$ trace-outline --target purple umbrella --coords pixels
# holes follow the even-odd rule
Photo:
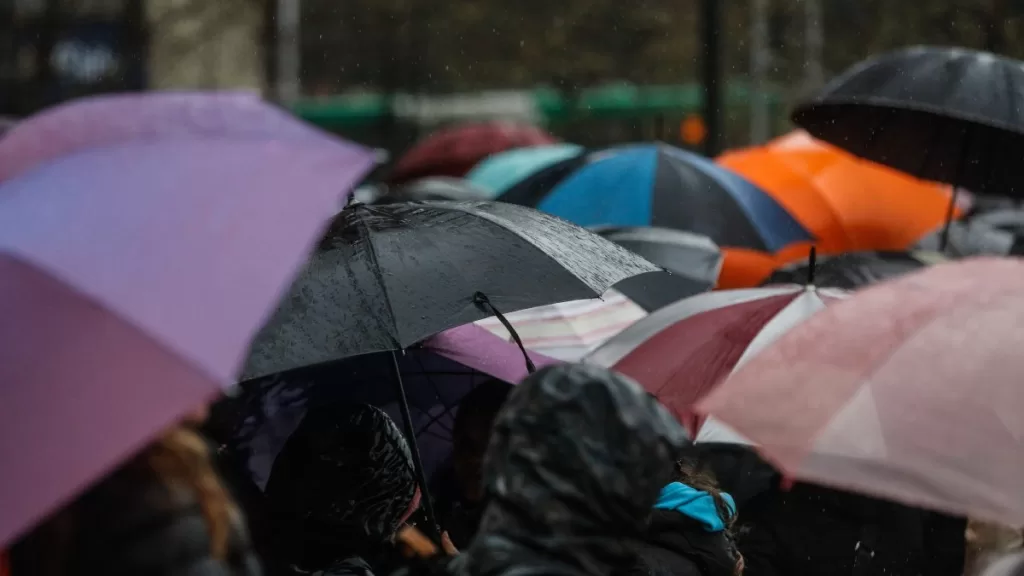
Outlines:
[[[393,387],[383,384],[394,379],[391,351],[354,357],[329,364],[266,377],[243,383],[236,397],[223,400],[214,411],[212,427],[221,430],[230,449],[246,460],[254,481],[260,488],[264,487],[276,456],[310,407],[339,401],[368,403],[384,408],[396,421],[401,417]],[[450,453],[453,417],[463,396],[479,383],[491,377],[515,384],[528,375],[523,355],[518,347],[478,326],[471,324],[444,332],[407,351],[399,357],[399,366],[426,475],[430,476]],[[537,368],[559,362],[540,354],[529,353]]]
[[[176,140],[290,142],[311,140],[325,142],[335,141],[332,136],[310,125],[298,121],[291,115],[262,101],[254,94],[242,92],[158,92],[98,96],[80,99],[48,109],[11,126],[0,142],[0,183],[49,161],[77,152],[116,145]]]
[[[371,152],[343,141],[323,138],[279,139],[268,133],[266,138],[148,140],[75,151],[0,185],[0,394],[0,547],[106,472],[187,411],[206,402],[234,381],[253,335],[273,310],[314,242],[353,184],[372,166]]]

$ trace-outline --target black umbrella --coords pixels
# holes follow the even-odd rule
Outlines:
[[[243,374],[245,380],[369,353],[400,350],[447,329],[497,314],[519,344],[518,337],[498,310],[511,311],[571,300],[599,297],[612,285],[629,276],[659,270],[656,266],[623,248],[577,226],[529,208],[494,202],[429,202],[370,206],[351,204],[336,217],[319,248],[270,321],[255,338]],[[427,485],[396,355],[391,358],[399,404],[422,485]],[[429,517],[434,518],[429,499],[424,498]]]
[[[1024,145],[1024,62],[982,52],[956,48],[914,47],[878,56],[854,66],[825,87],[818,96],[794,109],[793,121],[813,135],[858,155],[922,178],[965,187],[974,193],[1024,197],[1020,176],[1020,151]]]
[[[597,297],[624,278],[660,269],[640,257],[580,227],[532,209],[496,202],[431,202],[349,207],[337,216],[320,247],[280,307],[255,340],[244,373],[246,379],[366,353],[403,349],[441,331],[494,315],[494,310],[511,311],[566,301]]]
[[[928,252],[873,252],[867,251],[841,254],[829,257],[812,258],[807,261],[792,264],[776,270],[763,284],[799,284],[812,283],[818,286],[839,288],[853,290],[887,279],[899,276],[945,260],[940,254]]]
[[[379,204],[412,201],[459,201],[488,200],[489,196],[486,192],[467,180],[451,177],[430,177],[413,181],[390,189],[375,201],[375,204]]]
[[[631,277],[616,284],[615,288],[647,311],[652,311],[684,298],[712,289],[716,283],[722,266],[723,256],[719,247],[707,237],[677,230],[653,227],[593,227],[593,231],[643,257],[653,263],[664,268],[666,272],[658,272]]]

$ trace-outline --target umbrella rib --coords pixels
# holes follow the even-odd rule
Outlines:
[[[372,234],[368,225],[363,218],[358,219],[359,226],[363,229],[367,245],[367,250],[372,266],[372,270],[375,278],[380,286],[384,299],[390,322],[390,327],[397,332],[397,322],[394,311],[388,292],[386,284],[381,273],[380,265],[372,238]],[[389,336],[392,340],[394,350],[399,350],[403,348],[401,344],[395,337],[394,332],[389,332]]]

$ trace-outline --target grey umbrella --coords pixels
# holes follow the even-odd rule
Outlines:
[[[615,288],[647,311],[652,311],[684,298],[713,289],[717,281],[723,261],[722,250],[708,237],[678,230],[654,227],[593,227],[591,230],[641,256],[666,270],[661,272],[630,277],[616,284]]]
[[[339,213],[317,252],[254,343],[244,370],[244,380],[371,352],[402,349],[446,329],[494,315],[495,310],[512,311],[566,301],[598,297],[611,286],[630,276],[661,270],[643,258],[576,225],[529,208],[504,203],[480,202],[402,203],[376,206],[354,205]]]
[[[1008,209],[982,213],[967,220],[952,222],[949,227],[948,240],[944,253],[951,257],[964,257],[986,255],[997,255],[1002,256],[1020,253],[1020,239],[1024,237],[1024,211]],[[916,248],[923,250],[938,251],[942,241],[942,228],[921,239]]]

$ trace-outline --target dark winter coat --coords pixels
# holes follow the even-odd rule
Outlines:
[[[674,462],[688,443],[683,429],[658,402],[633,381],[594,366],[564,365],[542,369],[517,386],[496,420],[483,469],[486,505],[478,534],[459,562],[461,573],[474,576],[600,576],[626,573],[636,565],[635,543],[643,539],[651,511],[662,487],[668,482]]]
[[[797,484],[790,491],[772,490],[754,499],[741,508],[737,528],[737,541],[746,563],[745,576],[959,576],[963,570],[965,520],[853,494],[805,484]]]
[[[633,572],[634,576],[734,576],[738,559],[734,545],[725,531],[708,531],[700,521],[679,512],[662,510],[654,510],[648,530],[646,541],[637,547],[638,563]]]
[[[308,573],[329,575],[360,574],[368,561],[376,567],[378,557],[386,554],[389,540],[411,511],[416,498],[417,490],[411,452],[399,428],[382,410],[365,404],[352,405],[327,405],[308,412],[275,461],[266,492],[268,513],[278,550],[272,563],[275,573]]]

